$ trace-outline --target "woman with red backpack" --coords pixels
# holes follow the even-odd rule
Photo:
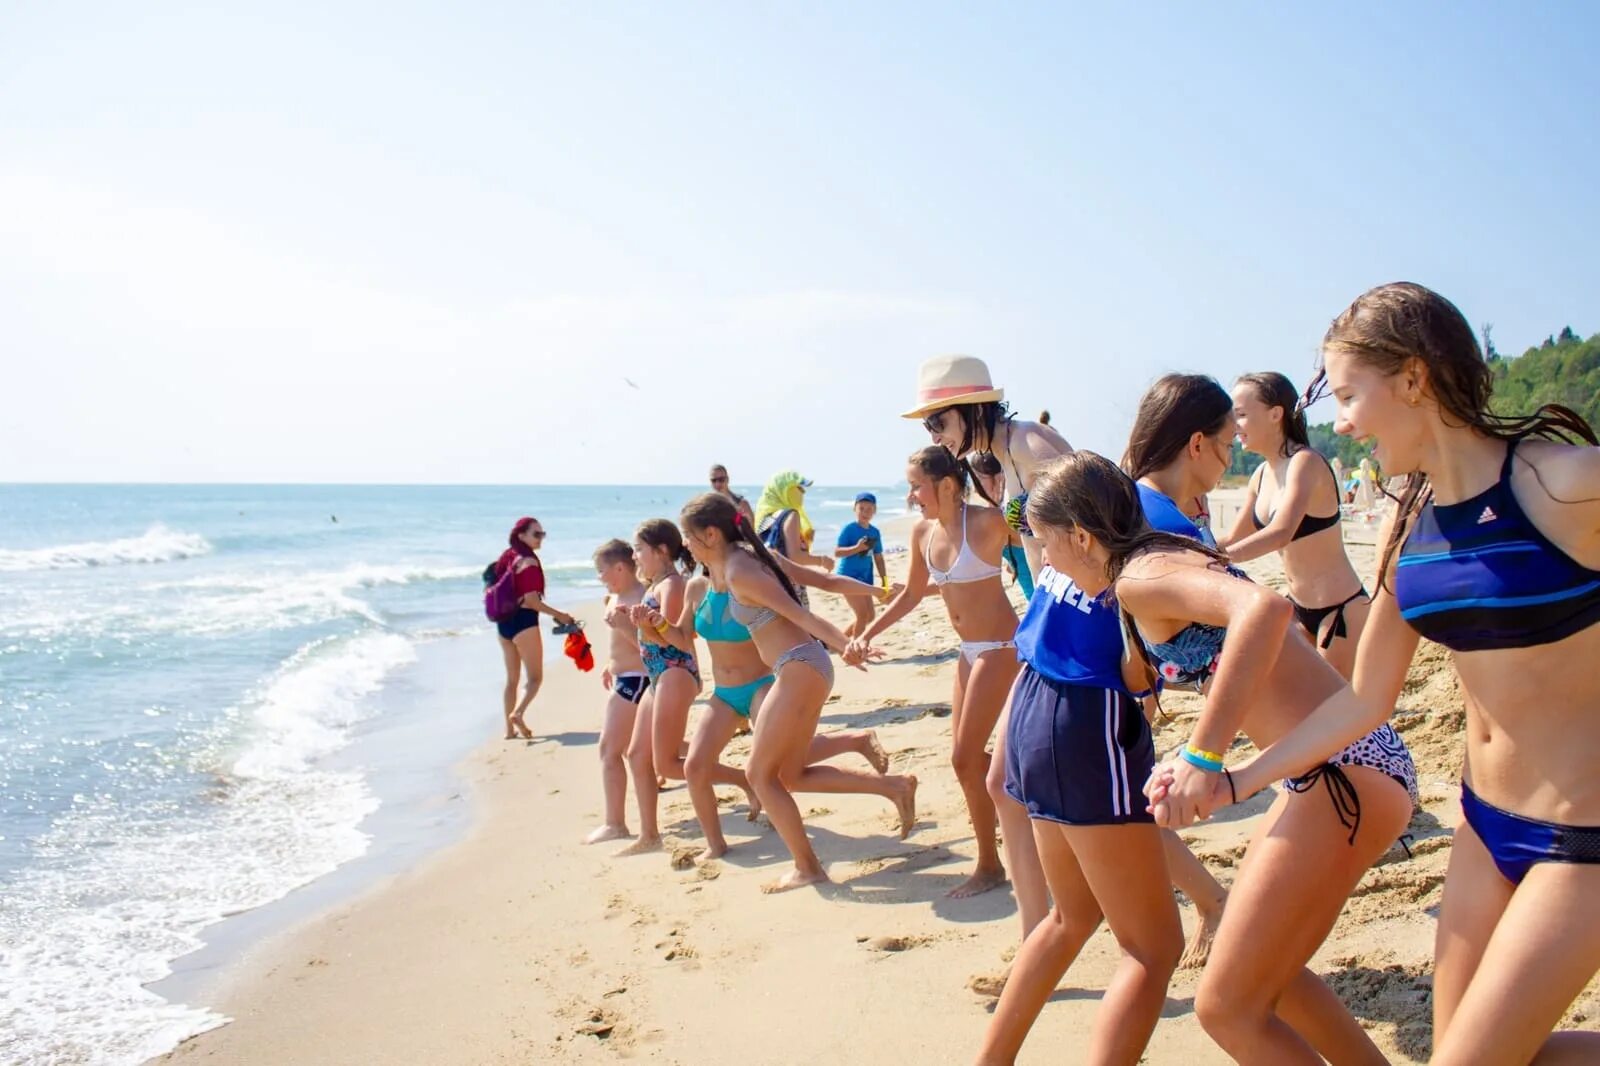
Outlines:
[[[503,705],[505,720],[505,739],[531,739],[533,734],[524,721],[524,714],[539,691],[543,678],[542,637],[538,625],[541,610],[550,614],[562,627],[574,624],[574,618],[545,602],[546,578],[536,553],[547,533],[535,518],[521,517],[509,533],[509,545],[485,575],[488,586],[485,596],[486,614],[496,623],[506,671]],[[520,701],[518,697],[519,671],[527,674]]]

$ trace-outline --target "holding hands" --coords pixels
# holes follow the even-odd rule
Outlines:
[[[1232,784],[1226,772],[1203,769],[1178,756],[1156,766],[1144,787],[1144,792],[1149,802],[1147,808],[1159,826],[1172,829],[1185,828],[1210,817],[1215,811],[1236,801]]]

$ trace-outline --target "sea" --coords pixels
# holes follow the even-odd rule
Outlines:
[[[169,990],[183,959],[242,953],[246,937],[219,937],[232,922],[262,936],[268,930],[243,920],[294,894],[305,896],[384,847],[408,862],[466,824],[441,798],[460,798],[452,767],[472,748],[501,735],[499,654],[482,610],[481,570],[498,555],[517,516],[535,515],[550,534],[542,555],[553,603],[572,605],[602,596],[589,556],[598,545],[652,517],[671,517],[700,487],[0,485],[0,1063],[140,1063],[227,1019]],[[807,501],[821,543],[830,544],[862,487],[817,485]],[[882,521],[904,513],[904,484],[876,487]]]

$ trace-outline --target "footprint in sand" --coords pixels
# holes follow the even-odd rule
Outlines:
[[[907,936],[882,936],[871,938],[865,942],[867,949],[875,951],[889,953],[903,952],[924,945],[932,939],[926,936],[909,935]]]

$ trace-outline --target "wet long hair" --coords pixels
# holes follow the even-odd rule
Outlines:
[[[1107,598],[1131,559],[1147,551],[1164,549],[1198,553],[1221,565],[1227,564],[1227,555],[1192,538],[1152,528],[1146,518],[1134,477],[1103,456],[1079,449],[1042,467],[1027,498],[1026,514],[1031,527],[1087,531],[1107,552]],[[1137,652],[1153,691],[1159,674],[1130,616],[1118,607],[1129,656]]]
[[[957,498],[962,501],[968,496],[971,467],[967,461],[956,459],[943,445],[931,445],[912,453],[907,459],[908,464],[919,469],[923,475],[935,481],[947,479],[956,482]],[[978,480],[972,476],[972,482]]]
[[[1589,423],[1570,407],[1545,403],[1529,416],[1501,416],[1489,410],[1494,375],[1465,316],[1446,298],[1420,284],[1401,282],[1378,286],[1361,295],[1331,323],[1322,343],[1322,363],[1330,352],[1338,351],[1390,377],[1401,373],[1413,359],[1426,367],[1428,389],[1437,403],[1446,426],[1469,428],[1487,437],[1511,443],[1530,436],[1570,444],[1600,444]],[[1378,571],[1382,587],[1392,560],[1428,490],[1428,475],[1418,470],[1409,475]],[[1320,365],[1301,403],[1307,407],[1326,393],[1325,369]]]
[[[1152,385],[1141,400],[1122,464],[1129,477],[1136,481],[1169,465],[1186,450],[1193,435],[1197,432],[1209,437],[1221,431],[1234,411],[1232,398],[1215,379],[1205,375],[1173,373],[1163,376]]]
[[[682,508],[679,518],[685,529],[699,531],[715,528],[732,548],[748,552],[776,578],[789,596],[798,603],[803,602],[795,586],[753,528],[752,523],[743,517],[733,502],[721,493],[712,492],[698,495]]]
[[[1279,408],[1283,412],[1281,426],[1284,436],[1281,453],[1286,458],[1302,448],[1310,447],[1307,424],[1300,402],[1300,393],[1285,375],[1274,371],[1246,373],[1238,378],[1236,384],[1249,386],[1260,401],[1269,408]]]
[[[639,525],[635,532],[636,537],[650,547],[667,550],[671,563],[685,575],[692,574],[695,566],[694,559],[684,543],[678,527],[669,520],[657,518],[647,520]]]

